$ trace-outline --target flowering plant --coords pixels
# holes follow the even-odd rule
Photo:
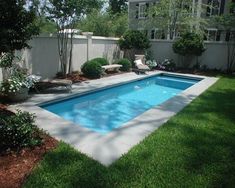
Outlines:
[[[3,93],[14,93],[20,90],[21,87],[22,89],[23,85],[22,81],[19,78],[15,77],[11,77],[13,78],[9,78],[5,80],[1,83],[0,91]]]
[[[23,77],[12,76],[9,78],[5,80],[1,83],[0,90],[1,92],[6,94],[9,93],[14,93],[18,91],[22,88],[28,88],[28,89],[34,86],[34,84],[40,80],[40,77],[34,75],[31,75]]]
[[[35,83],[39,82],[41,78],[40,76],[32,75],[28,75],[26,78],[25,83],[24,81],[24,85],[28,88],[34,87]]]
[[[14,56],[14,54],[10,53],[6,53],[8,54],[3,54],[0,58],[0,67],[2,67],[6,68],[5,71],[9,74],[7,78],[4,79],[2,83],[0,83],[0,92],[5,93],[3,94],[14,93],[18,91],[22,88],[28,88],[28,89],[34,86],[34,84],[40,80],[40,77],[38,76],[32,75],[28,75],[27,73],[27,69],[22,68],[19,64],[15,63],[12,63],[12,62],[14,58],[18,60],[22,59],[19,57]]]
[[[152,69],[154,68],[157,67],[157,62],[154,60],[147,60],[145,64],[149,66],[151,70]]]

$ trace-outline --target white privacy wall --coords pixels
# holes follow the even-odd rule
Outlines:
[[[57,38],[54,36],[40,36],[32,39],[29,43],[31,47],[30,49],[27,49],[21,52],[23,58],[25,62],[25,66],[29,69],[32,74],[40,75],[44,78],[50,78],[55,77],[56,73],[60,71],[60,65],[57,44]],[[89,48],[90,55],[90,59],[97,57],[104,57],[108,59],[111,64],[114,60],[119,58],[120,52],[119,48],[117,44],[117,38],[112,38],[98,37],[92,36],[92,44]],[[73,42],[72,70],[76,71],[80,70],[82,64],[87,61],[87,44],[88,40],[87,40],[86,36],[75,36]]]
[[[227,51],[226,43],[224,42],[205,42],[206,50],[199,59],[199,61],[201,65],[205,65],[210,69],[219,69],[224,70],[226,69]],[[151,49],[154,58],[159,61],[161,62],[165,59],[173,59],[179,67],[181,65],[180,62],[180,57],[176,54],[174,53],[172,48],[173,42],[174,41],[158,40],[152,40],[151,43],[152,45],[150,49]],[[195,62],[195,60],[191,63]]]
[[[97,37],[93,37],[92,40],[91,57],[91,58],[100,57],[100,56],[105,58],[109,60],[109,62],[112,62],[117,59],[121,57],[122,55],[118,45],[117,46],[118,38],[113,38]]]
[[[29,44],[32,47],[29,49],[25,49],[27,50],[22,51],[22,56],[24,60],[25,64],[25,66],[29,69],[31,73],[42,76],[43,78],[52,77],[59,71],[59,58],[57,48],[57,42],[56,38],[48,37],[37,37],[30,41]]]
[[[32,74],[40,75],[44,78],[51,78],[55,76],[58,71],[60,71],[60,66],[59,57],[57,49],[57,40],[55,36],[40,36],[34,38],[29,42],[31,47],[30,49],[27,49],[20,52],[24,60],[24,66],[28,68]],[[123,53],[120,50],[117,44],[118,38],[110,38],[93,36],[88,46],[88,40],[86,36],[79,35],[74,37],[73,45],[74,45],[73,51],[72,66],[72,70],[75,71],[80,70],[82,64],[87,61],[87,50],[89,45],[89,58],[103,57],[108,59],[110,63],[121,57]],[[206,42],[206,47],[207,49],[199,59],[200,65],[206,65],[209,69],[214,69],[214,68],[223,70],[226,69],[227,52],[226,43],[220,42]],[[179,56],[173,52],[172,47],[173,41],[159,40],[151,40],[152,45],[150,49],[152,52],[154,58],[158,61],[162,61],[167,58],[172,59],[178,64],[176,65],[181,65]],[[2,72],[0,68],[0,82],[2,79]]]

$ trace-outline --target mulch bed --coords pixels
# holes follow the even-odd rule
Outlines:
[[[67,75],[65,79],[65,77],[56,77],[58,78],[71,80],[74,84],[75,83],[86,81],[91,80],[91,78],[88,78],[81,74],[82,73],[77,72],[73,72],[73,73]],[[125,73],[125,72],[110,71],[106,71],[106,74],[102,75],[102,77],[108,77],[116,75],[119,75]]]
[[[223,72],[216,70],[207,70],[203,71],[203,70],[187,69],[178,69],[172,72],[180,73],[191,74],[206,76],[215,76],[219,74],[223,73]]]
[[[57,146],[58,142],[58,141],[46,134],[44,134],[41,136],[43,139],[43,144],[39,146],[37,146],[33,148],[26,148],[16,153],[17,152],[13,152],[6,154],[1,154],[0,157],[0,187],[9,188],[16,188],[21,187],[23,183],[28,176],[32,171],[33,169],[37,164],[43,157],[45,153],[53,149]],[[5,105],[0,104],[0,115],[12,115],[13,113],[7,110]]]
[[[74,83],[77,83],[89,80],[89,79],[82,75],[78,72],[74,72],[70,74],[65,75],[67,76],[65,77],[61,75],[57,75],[56,79],[57,78],[60,79],[66,79],[70,80]]]

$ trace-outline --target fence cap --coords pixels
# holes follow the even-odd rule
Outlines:
[[[93,34],[93,32],[82,32],[82,35],[88,36],[92,36]]]

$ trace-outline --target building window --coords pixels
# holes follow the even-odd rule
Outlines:
[[[225,41],[234,41],[235,39],[235,30],[233,30],[229,32],[226,32]]]
[[[207,5],[207,14],[206,14],[208,17],[216,15],[219,15],[221,11],[221,0],[208,0]]]
[[[141,19],[146,18],[147,14],[147,7],[146,3],[139,3],[139,7],[137,8],[139,8],[138,13],[139,13],[138,18]]]
[[[150,38],[153,39],[166,39],[165,35],[164,30],[156,28],[157,29],[152,29],[151,32]]]
[[[221,32],[216,29],[207,29],[205,32],[204,40],[209,41],[220,41],[220,34]]]

